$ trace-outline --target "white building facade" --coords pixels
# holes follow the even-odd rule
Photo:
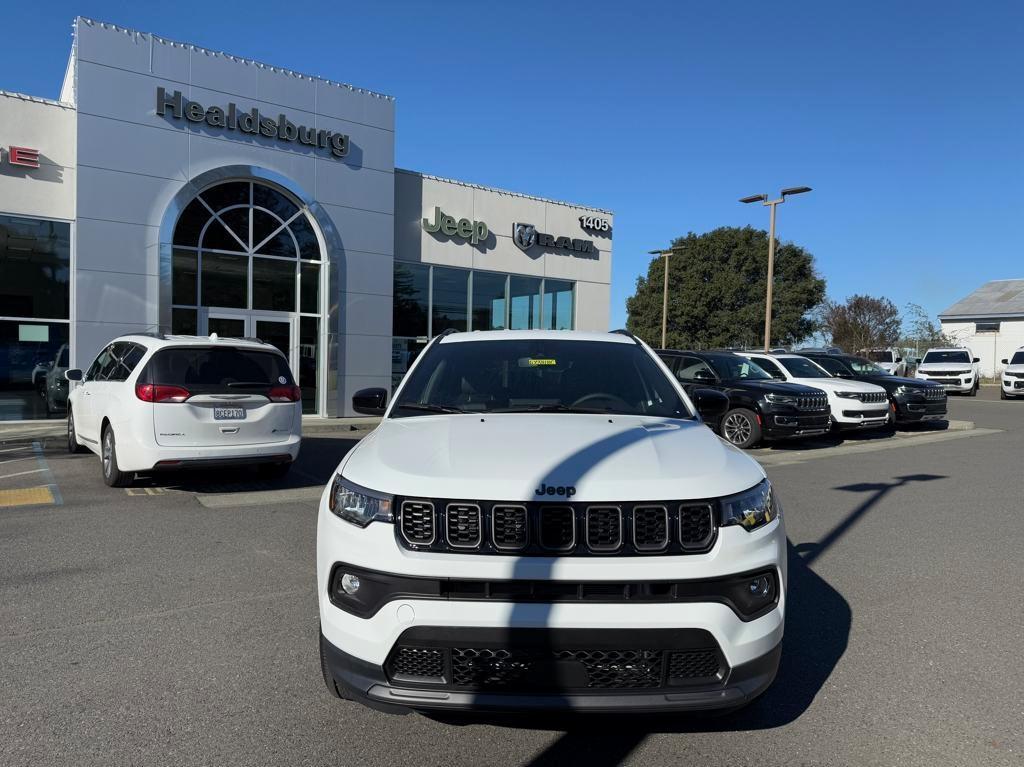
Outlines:
[[[958,345],[969,348],[980,360],[981,376],[990,377],[999,375],[1003,367],[1001,360],[1010,358],[1015,350],[1024,346],[1024,279],[992,280],[939,314],[942,331]]]
[[[608,212],[395,169],[395,100],[387,96],[95,21],[78,18],[66,77],[58,102],[5,93],[0,101],[0,420],[63,416],[36,394],[42,371],[60,362],[83,369],[111,338],[133,331],[260,337],[285,351],[304,393],[304,412],[326,416],[351,415],[351,394],[367,386],[392,386],[427,339],[446,329],[549,328],[608,329],[612,215]]]

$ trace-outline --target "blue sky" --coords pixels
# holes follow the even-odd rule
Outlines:
[[[860,292],[920,303],[933,315],[989,279],[1024,277],[1021,225],[1024,216],[1024,2],[674,2],[361,3],[201,2],[47,2],[6,7],[0,56],[0,88],[56,98],[69,52],[72,18],[79,14],[394,95],[397,99],[396,163],[401,167],[614,210],[615,214],[612,326],[625,324],[624,302],[650,258],[645,253],[679,235],[727,225],[768,227],[766,209],[738,204],[739,196],[807,184],[815,189],[779,208],[779,237],[806,246],[815,256],[834,299]]]

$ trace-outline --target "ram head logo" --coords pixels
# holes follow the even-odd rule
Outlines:
[[[521,249],[525,251],[532,247],[536,243],[537,237],[536,226],[522,223],[514,223],[513,228],[513,239],[516,245]]]

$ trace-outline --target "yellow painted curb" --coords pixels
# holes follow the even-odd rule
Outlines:
[[[55,502],[51,489],[47,486],[0,490],[0,508],[33,505],[51,505]]]

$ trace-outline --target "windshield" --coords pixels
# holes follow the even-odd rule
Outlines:
[[[927,352],[921,364],[963,363],[971,363],[970,355],[965,351],[955,350],[949,351],[939,351]]]
[[[883,350],[876,350],[874,351],[868,351],[866,354],[867,359],[876,362],[882,362],[893,363],[893,356],[891,352]]]
[[[434,344],[406,378],[391,412],[392,417],[418,416],[434,412],[582,412],[656,416],[671,418],[691,418],[691,414],[671,382],[645,350],[635,343],[626,343],[540,338],[525,340],[462,341]]]
[[[790,357],[788,358],[777,358],[777,361],[785,367],[788,372],[796,378],[829,378],[831,376],[821,368],[809,359],[800,357]]]
[[[888,371],[875,364],[867,359],[856,357],[851,357],[846,360],[850,367],[859,375],[881,375],[886,376],[891,375]]]
[[[1016,351],[1010,360],[1009,364],[1014,365],[1024,364],[1024,351]]]
[[[819,366],[823,368],[829,373],[833,375],[852,374],[853,368],[844,361],[836,357],[824,357],[819,357],[814,360]]]
[[[719,377],[724,380],[771,380],[771,376],[751,360],[735,355],[720,354],[722,355],[707,355],[706,359]]]

